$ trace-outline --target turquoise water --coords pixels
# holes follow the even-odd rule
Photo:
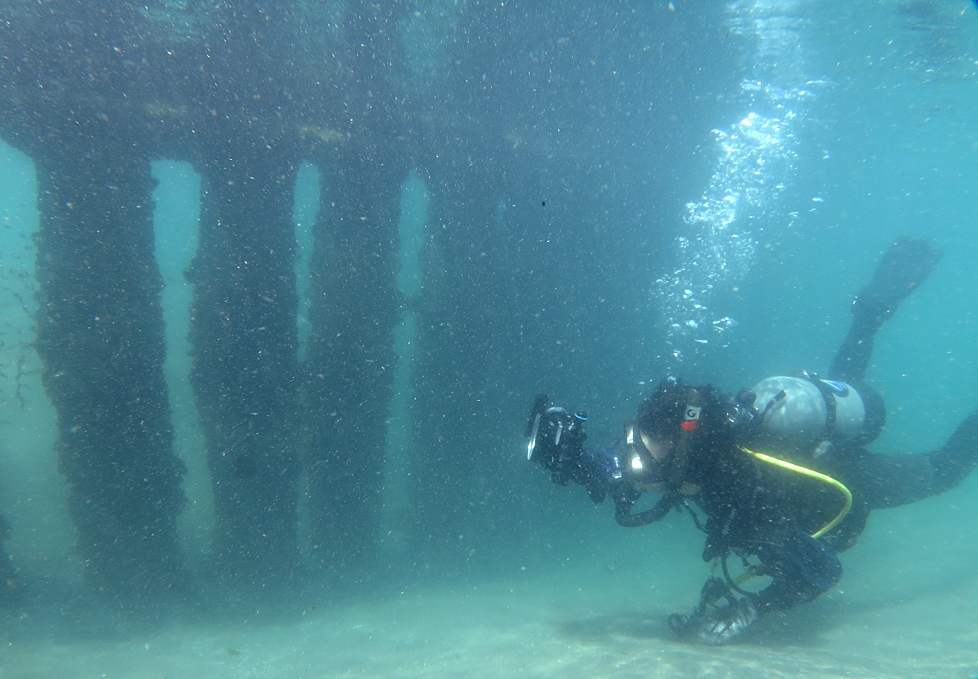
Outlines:
[[[617,528],[609,506],[592,507],[580,488],[553,488],[541,471],[522,462],[521,422],[500,424],[494,454],[529,501],[491,500],[484,506],[520,528],[506,537],[509,553],[472,550],[471,560],[492,566],[429,578],[394,578],[365,590],[325,596],[315,583],[273,612],[240,609],[227,615],[204,599],[187,601],[150,623],[89,603],[54,447],[58,434],[55,413],[40,384],[40,360],[33,348],[36,281],[34,275],[37,185],[30,158],[0,143],[0,511],[13,526],[7,546],[29,595],[0,626],[0,677],[501,677],[505,676],[972,677],[978,672],[978,477],[941,497],[873,515],[858,547],[843,555],[846,577],[832,593],[775,621],[751,644],[707,650],[672,642],[661,623],[667,614],[691,608],[710,567],[700,561],[701,537],[680,515],[639,531]],[[563,405],[590,410],[592,443],[612,439],[657,374],[672,370],[731,390],[801,368],[825,370],[848,327],[850,298],[870,277],[881,253],[900,234],[927,238],[945,251],[941,265],[880,332],[868,378],[887,401],[889,419],[874,451],[923,453],[940,445],[964,416],[978,408],[978,113],[978,12],[971,3],[801,2],[732,4],[725,38],[741,40],[743,82],[730,87],[738,96],[717,105],[716,132],[697,139],[698,167],[685,173],[654,228],[662,254],[634,284],[649,303],[601,334],[621,339],[623,360],[609,367],[588,353],[586,376],[554,376]],[[161,158],[154,162],[156,258],[165,282],[166,372],[178,454],[189,469],[182,485],[189,501],[178,522],[181,544],[190,569],[207,569],[214,522],[212,489],[190,383],[189,307],[193,290],[183,275],[197,247],[200,180],[190,165]],[[410,570],[411,374],[418,320],[409,303],[395,337],[399,360],[389,418],[380,557],[391,574]],[[401,203],[399,292],[410,301],[425,287],[420,260],[431,237],[426,179],[415,171],[404,184]],[[329,205],[320,197],[315,167],[301,167],[295,197],[300,343],[308,337],[310,224]],[[538,387],[530,376],[514,403],[490,406],[505,414],[525,407]],[[306,535],[308,518],[300,500],[300,535]],[[693,12],[692,3],[675,2],[671,12]],[[578,266],[584,280],[603,272]]]

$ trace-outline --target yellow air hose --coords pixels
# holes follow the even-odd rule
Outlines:
[[[755,452],[741,446],[742,451],[758,460],[822,481],[839,490],[845,496],[845,505],[835,518],[812,535],[813,538],[818,539],[832,530],[846,517],[852,506],[852,494],[845,485],[833,478],[805,467],[761,453]]]

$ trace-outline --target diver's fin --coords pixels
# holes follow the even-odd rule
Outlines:
[[[934,269],[942,257],[943,252],[926,241],[910,237],[901,237],[892,244],[878,265],[872,281],[861,290],[853,302],[852,312],[857,315],[867,313],[882,321],[890,317],[896,310],[901,301],[909,295]]]

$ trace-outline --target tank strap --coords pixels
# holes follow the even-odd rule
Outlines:
[[[815,375],[811,374],[806,371],[802,375],[814,385],[818,389],[822,396],[825,403],[826,411],[826,415],[825,428],[822,435],[822,440],[830,440],[833,432],[834,432],[837,419],[837,403],[834,394],[829,386]]]

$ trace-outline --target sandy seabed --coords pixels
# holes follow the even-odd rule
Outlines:
[[[29,637],[4,641],[0,654],[0,679],[80,678],[143,679],[277,678],[312,679],[331,677],[437,678],[566,677],[608,678],[653,677],[722,677],[760,679],[769,677],[928,678],[974,679],[978,670],[978,580],[947,591],[884,601],[840,590],[786,616],[765,620],[763,628],[747,642],[722,648],[708,648],[673,642],[663,622],[668,613],[685,608],[674,595],[622,597],[622,590],[585,589],[577,582],[558,583],[548,579],[545,585],[524,581],[517,585],[490,584],[420,589],[365,603],[310,608],[288,624],[240,623],[171,625],[151,633],[115,636],[112,640]]]

